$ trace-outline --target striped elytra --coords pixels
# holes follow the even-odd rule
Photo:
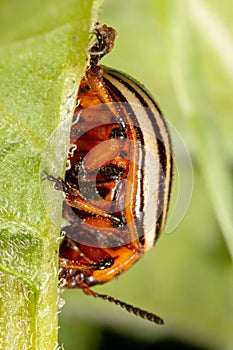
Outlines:
[[[67,166],[64,180],[48,175],[48,179],[54,181],[56,190],[62,190],[64,194],[63,217],[67,222],[63,228],[64,238],[60,247],[60,285],[70,288],[80,288],[86,293],[112,302],[141,317],[159,324],[163,323],[161,318],[111,297],[94,292],[90,287],[107,282],[121,275],[143,256],[145,252],[152,248],[165,224],[171,192],[172,176],[172,159],[171,142],[167,126],[159,108],[145,88],[132,78],[118,71],[99,65],[99,60],[112,49],[116,33],[113,29],[103,25],[97,24],[94,30],[96,38],[89,51],[89,60],[79,88],[70,136],[70,149],[67,160]]]

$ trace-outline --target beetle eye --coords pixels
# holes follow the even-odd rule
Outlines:
[[[126,131],[121,128],[114,128],[109,135],[109,138],[124,139],[126,138]]]

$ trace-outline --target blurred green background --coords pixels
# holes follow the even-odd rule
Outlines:
[[[107,0],[104,4],[98,20],[113,27],[119,32],[113,52],[103,59],[102,63],[120,70],[135,77],[150,90],[166,116],[182,136],[189,150],[192,160],[194,175],[194,186],[190,206],[181,224],[171,233],[162,235],[156,247],[150,252],[128,272],[118,280],[95,289],[159,314],[165,318],[165,326],[159,327],[128,314],[113,305],[87,297],[77,290],[65,291],[62,295],[66,303],[60,315],[60,343],[64,344],[64,349],[94,350],[126,348],[130,346],[136,349],[233,349],[233,271],[231,258],[232,252],[231,199],[232,152],[233,68],[233,26],[232,21],[233,3],[229,1],[208,0],[204,1],[138,0]],[[178,191],[176,183],[174,192]]]

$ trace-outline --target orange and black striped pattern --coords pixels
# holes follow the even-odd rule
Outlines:
[[[64,181],[50,176],[49,179],[56,182],[56,188],[64,192],[63,218],[67,221],[63,230],[65,236],[60,248],[60,262],[61,272],[60,277],[63,285],[70,288],[82,288],[84,292],[118,303],[127,305],[113,298],[98,295],[90,290],[91,286],[107,282],[117,277],[127,270],[143,256],[145,252],[152,248],[165,224],[171,194],[172,176],[172,147],[167,124],[158,106],[144,87],[132,78],[118,71],[98,65],[99,59],[112,49],[115,34],[112,28],[98,25],[97,30],[97,42],[91,48],[88,66],[80,84],[70,137],[70,147]],[[143,311],[143,317],[149,319],[151,314]],[[131,311],[136,313],[138,309],[131,307]],[[153,322],[160,323],[156,317]]]

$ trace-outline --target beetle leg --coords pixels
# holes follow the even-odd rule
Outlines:
[[[69,189],[69,187],[67,183],[60,177],[57,177],[57,178],[51,175],[47,174],[47,180],[51,181],[55,183],[54,188],[55,190],[62,191],[66,193]]]
[[[124,225],[123,221],[119,218],[111,214],[107,213],[96,206],[93,205],[87,202],[81,195],[79,190],[73,188],[60,177],[55,177],[51,175],[47,175],[47,179],[55,183],[54,188],[54,189],[59,191],[63,191],[65,195],[65,200],[68,205],[79,210],[84,210],[85,212],[89,212],[90,214],[109,219],[112,222],[119,227]]]

